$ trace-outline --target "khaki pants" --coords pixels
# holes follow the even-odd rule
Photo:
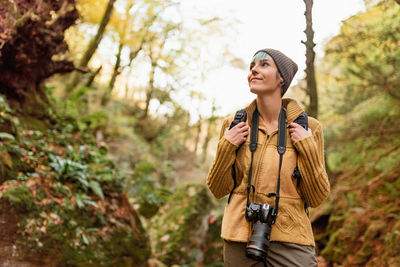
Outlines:
[[[310,266],[314,267],[318,266],[315,253],[315,250],[313,246],[308,246],[291,243],[279,242],[271,242],[267,257],[266,264],[254,260],[246,257],[246,243],[228,241],[224,241],[224,246],[223,253],[225,266],[230,267],[248,267],[253,266],[257,267],[272,266]]]

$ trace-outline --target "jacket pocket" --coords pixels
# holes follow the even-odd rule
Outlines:
[[[279,209],[276,223],[275,224],[279,230],[285,233],[290,233],[293,229],[296,223],[295,220],[295,216],[291,213],[290,209],[285,208],[284,205],[282,208],[280,205]]]

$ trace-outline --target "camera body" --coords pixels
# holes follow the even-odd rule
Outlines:
[[[247,244],[246,249],[246,253],[247,257],[260,261],[264,261],[265,262],[268,249],[270,245],[270,239],[271,227],[275,220],[276,216],[275,209],[266,203],[262,204],[250,203],[247,207],[245,216],[248,221],[253,222],[252,233]]]

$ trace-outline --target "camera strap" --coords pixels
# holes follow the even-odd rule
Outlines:
[[[274,213],[272,224],[274,224],[278,213],[279,205],[280,193],[279,195],[280,189],[280,180],[282,163],[283,159],[283,155],[286,151],[286,111],[282,108],[279,116],[278,137],[278,143],[277,150],[279,154],[280,158],[279,159],[279,170],[278,174],[277,187],[275,197],[276,198],[275,203],[275,215]]]
[[[278,136],[278,143],[277,150],[280,156],[279,161],[279,168],[277,184],[276,193],[269,194],[269,196],[275,195],[275,207],[274,211],[272,224],[274,224],[276,217],[278,213],[279,205],[280,193],[279,195],[280,187],[280,177],[283,158],[283,155],[286,151],[286,112],[283,106],[279,115]],[[253,195],[255,191],[255,187],[251,184],[252,172],[254,153],[257,147],[258,134],[259,114],[258,110],[256,109],[253,114],[251,125],[250,142],[249,148],[251,152],[251,159],[247,189],[247,208],[250,204],[250,190],[253,189]]]
[[[250,190],[252,187],[253,191],[253,195],[255,191],[255,187],[251,184],[252,172],[254,153],[257,147],[258,134],[259,114],[257,109],[254,110],[252,119],[251,124],[250,143],[249,148],[251,152],[251,161],[250,165],[248,182],[247,189],[247,208],[250,204],[250,199],[249,201],[250,195]]]

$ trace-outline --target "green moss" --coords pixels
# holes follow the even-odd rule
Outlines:
[[[175,264],[188,264],[196,262],[196,258],[201,250],[201,245],[205,237],[207,229],[205,222],[208,222],[209,211],[212,206],[212,202],[207,189],[204,185],[185,185],[178,188],[166,201],[166,205],[161,208],[159,213],[154,217],[149,225],[150,239],[152,240],[155,253],[160,255],[159,259],[168,266]]]
[[[6,199],[13,205],[15,205],[21,208],[29,210],[33,208],[32,195],[28,188],[26,186],[22,185],[17,187],[12,187],[3,193],[2,198]]]
[[[91,242],[83,246],[79,249],[75,249],[70,246],[66,246],[63,250],[63,256],[62,261],[66,262],[68,265],[79,266],[144,266],[151,252],[146,239],[145,240],[138,238],[134,235],[130,229],[120,229],[114,233],[110,238],[100,239],[100,238],[95,242]]]
[[[104,147],[98,148],[95,137],[89,133],[79,131],[78,123],[72,118],[61,120],[55,125],[51,127],[45,122],[26,116],[19,118],[18,130],[20,140],[13,140],[2,144],[2,151],[11,157],[12,169],[8,170],[9,188],[2,194],[2,198],[21,211],[21,218],[18,223],[16,246],[19,254],[26,260],[36,261],[38,257],[55,259],[51,264],[79,266],[144,266],[151,253],[148,239],[139,219],[132,215],[137,229],[134,233],[130,220],[125,217],[128,210],[127,205],[122,198],[123,178],[116,169],[114,163],[110,160]]]
[[[397,257],[398,260],[400,260],[398,254],[400,250],[400,221],[397,221],[394,225],[390,231],[386,232],[383,238],[387,248],[384,253],[383,257],[386,259],[394,257]]]
[[[342,251],[342,249],[336,245],[338,239],[341,233],[340,229],[330,234],[329,240],[326,246],[322,252],[321,251],[321,255],[325,258],[330,260],[334,262],[340,262]]]
[[[367,241],[363,243],[361,247],[357,252],[354,257],[354,263],[358,264],[362,264],[366,262],[371,256],[373,253],[375,243],[374,242],[379,234],[387,225],[384,221],[372,221],[362,238],[362,240],[363,240]]]

